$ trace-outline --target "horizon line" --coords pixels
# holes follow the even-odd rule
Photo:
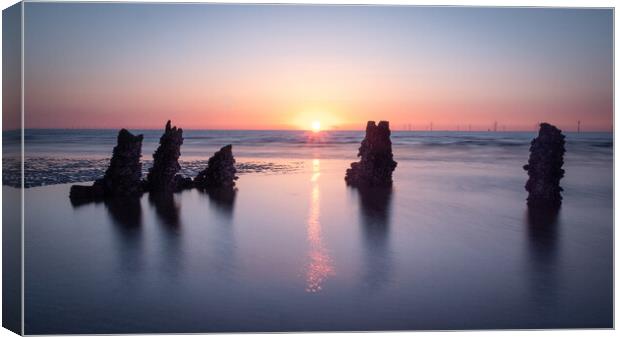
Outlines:
[[[539,130],[529,129],[501,130],[481,130],[483,129],[475,130],[441,129],[427,130],[418,129],[417,130],[391,129],[392,132],[425,132],[429,133],[438,132],[448,132],[471,133],[475,132],[494,133],[527,132],[536,132]],[[89,127],[81,128],[77,127],[57,128],[52,128],[33,127],[29,128],[23,128],[25,130],[119,130],[123,129],[132,130],[139,130],[150,131],[163,130],[163,128],[136,128],[126,127],[122,128],[114,127],[95,128]],[[238,129],[232,128],[228,129],[224,128],[182,128],[180,129],[191,131],[285,131],[310,132],[314,133],[314,131],[309,129]],[[562,132],[583,133],[611,133],[615,132],[613,127],[609,130],[561,130]],[[337,129],[321,130],[317,133],[328,132],[361,132],[365,131],[365,127],[358,129]],[[5,132],[20,131],[22,128],[2,130]]]

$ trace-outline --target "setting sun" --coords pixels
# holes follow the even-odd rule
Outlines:
[[[317,132],[321,131],[321,125],[320,121],[313,121],[311,127],[311,128],[313,132]]]

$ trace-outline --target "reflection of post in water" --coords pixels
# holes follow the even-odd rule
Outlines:
[[[148,198],[149,202],[155,209],[155,211],[160,221],[164,224],[172,228],[176,228],[180,226],[180,206],[176,202],[174,198],[174,194],[165,192],[150,192]]]
[[[183,245],[180,216],[180,207],[175,198],[175,194],[167,191],[156,192],[150,191],[148,198],[149,202],[155,210],[155,213],[160,224],[156,229],[157,246],[161,253],[158,256],[161,268],[160,277],[175,279],[183,272],[183,252],[182,245]]]
[[[548,304],[557,303],[558,275],[557,276],[558,266],[558,244],[560,224],[558,220],[559,208],[551,209],[552,208],[540,209],[529,207],[526,214],[527,230],[527,251],[525,260],[529,268],[529,277],[531,290],[531,294],[536,300],[542,304]]]
[[[204,191],[208,197],[211,205],[221,214],[226,216],[230,218],[234,209],[235,200],[236,200],[237,188],[218,188],[216,189],[211,189]]]
[[[365,266],[364,279],[367,284],[372,287],[377,287],[389,280],[391,268],[391,258],[389,250],[389,235],[391,216],[392,187],[362,187],[354,189],[358,192],[360,203],[360,217],[363,236],[364,250],[365,255],[364,264]]]
[[[392,187],[360,187],[355,189],[357,190],[360,198],[360,208],[361,216],[365,226],[370,229],[377,226],[382,231],[386,233],[389,225],[391,208]]]
[[[113,222],[124,227],[140,227],[142,223],[142,209],[139,197],[116,197],[112,198],[108,198],[104,200],[104,204]]]
[[[312,186],[310,212],[307,223],[307,238],[309,245],[308,261],[306,272],[306,292],[318,292],[322,290],[322,285],[326,278],[335,272],[331,260],[322,242],[322,235],[320,219],[320,190],[318,180],[320,173],[320,160],[314,158],[312,168],[313,168],[311,178]]]
[[[558,219],[559,209],[540,209],[528,208],[527,214],[528,236],[531,246],[539,257],[546,259],[550,259],[555,254],[557,242],[558,228]]]
[[[116,197],[114,198],[107,198],[103,202],[110,218],[114,224],[113,229],[115,236],[112,241],[117,246],[113,250],[117,252],[120,267],[126,273],[119,273],[123,276],[135,275],[140,273],[144,267],[144,252],[142,246],[142,209],[141,202],[139,197]]]
[[[209,231],[206,235],[216,239],[205,243],[208,247],[211,256],[213,256],[209,263],[209,270],[216,275],[222,280],[234,280],[237,274],[238,266],[236,256],[236,244],[233,215],[237,193],[237,188],[225,187],[227,188],[220,188],[198,189],[199,194],[209,208],[211,216],[205,225]]]

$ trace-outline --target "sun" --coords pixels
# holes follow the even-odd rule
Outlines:
[[[316,133],[321,131],[321,122],[316,120],[312,122],[311,127],[312,131]]]

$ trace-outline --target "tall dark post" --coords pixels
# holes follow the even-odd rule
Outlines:
[[[200,172],[198,174],[194,179],[194,186],[200,189],[233,189],[235,186],[235,182],[238,178],[236,175],[235,160],[232,151],[232,145],[228,145],[223,147],[210,158],[209,157],[207,168]]]
[[[363,140],[359,149],[358,157],[361,157],[360,161],[351,164],[351,168],[347,169],[345,179],[347,184],[355,186],[392,186],[392,173],[398,164],[393,159],[392,148],[389,125],[388,121],[381,121],[377,126],[374,121],[369,121],[367,125],[365,138]]]
[[[114,148],[110,164],[105,173],[104,177],[99,179],[91,186],[83,186],[75,185],[71,187],[70,196],[73,201],[78,203],[104,197],[131,197],[141,195],[143,191],[141,183],[142,165],[140,161],[143,135],[135,136],[125,129],[123,129],[118,132],[117,144]]]
[[[565,137],[558,128],[547,123],[541,123],[538,136],[531,141],[529,162],[523,168],[527,171],[529,178],[524,188],[530,193],[527,199],[528,206],[538,208],[558,208],[561,204],[562,199],[561,192],[560,181],[565,172],[562,168],[564,162],[563,157],[565,150]]]
[[[104,175],[102,182],[106,194],[119,195],[130,195],[134,196],[142,193],[142,189],[140,185],[142,170],[142,165],[140,161],[143,135],[134,136],[124,128],[119,133],[117,139],[117,145],[113,150],[113,155],[109,166]]]
[[[182,178],[176,175],[181,168],[178,161],[180,154],[180,148],[183,143],[183,129],[171,126],[171,120],[166,123],[164,134],[160,138],[159,147],[153,155],[153,165],[150,169],[146,181],[146,185],[151,192],[173,192],[180,189]]]

